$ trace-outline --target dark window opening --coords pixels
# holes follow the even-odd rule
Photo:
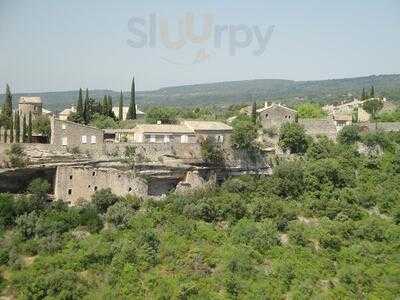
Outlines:
[[[88,185],[88,188],[91,188],[91,185]]]
[[[72,180],[73,178],[72,174],[71,176],[70,174],[69,179]]]
[[[95,176],[96,174],[96,172],[94,172],[93,171],[92,176]]]
[[[130,193],[132,190],[132,188],[130,186],[128,190]]]
[[[94,191],[97,191],[98,187],[96,185],[94,188]]]
[[[68,189],[68,195],[71,195],[72,193],[72,189]]]

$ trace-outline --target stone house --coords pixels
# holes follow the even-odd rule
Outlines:
[[[281,125],[288,122],[295,122],[297,117],[297,111],[289,108],[280,104],[271,103],[266,101],[265,106],[266,107],[256,110],[263,128],[265,129],[274,128],[280,128]]]
[[[28,116],[30,112],[31,114],[33,119],[38,116],[42,115],[42,101],[40,97],[20,97],[18,108],[21,119],[22,119],[24,115],[28,121]]]
[[[180,124],[140,124],[131,129],[115,129],[115,141],[118,142],[153,143],[160,143],[191,144],[198,143],[200,138],[204,138],[208,136],[214,137],[217,142],[222,143],[229,138],[232,131],[232,127],[220,122],[198,121],[184,121]],[[111,136],[112,131],[108,130],[106,132],[108,136]]]
[[[64,109],[63,111],[58,114],[58,118],[61,120],[65,121],[69,119],[68,118],[72,113],[76,113],[76,108],[77,107],[73,106],[70,108]]]
[[[129,194],[140,197],[144,197],[148,195],[148,185],[142,178],[134,177],[131,172],[122,171],[115,169],[105,168],[83,167],[59,166],[56,171],[55,186],[55,198],[60,199],[72,205],[77,205],[81,199],[86,200],[90,200],[92,195],[98,190],[103,189],[110,188],[112,192],[118,196],[125,196]]]
[[[54,145],[58,145],[72,147],[80,146],[85,145],[103,145],[103,131],[100,129],[94,127],[82,125],[80,124],[68,121],[57,119],[53,117],[51,119],[51,139],[50,143]]]

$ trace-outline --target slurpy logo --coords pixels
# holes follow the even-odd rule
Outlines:
[[[174,54],[179,58],[161,57],[164,61],[180,65],[190,65],[200,63],[209,60],[216,55],[217,51],[224,50],[231,56],[237,55],[240,50],[251,47],[250,51],[256,56],[260,56],[265,53],[275,27],[274,25],[265,28],[256,25],[250,26],[242,24],[238,25],[221,25],[215,24],[214,15],[210,14],[202,15],[196,18],[194,14],[190,13],[186,13],[184,17],[177,20],[172,26],[167,18],[153,13],[146,18],[142,18],[134,17],[129,20],[128,27],[129,31],[134,37],[127,40],[128,45],[134,48],[156,48],[160,46],[171,51],[182,51],[190,49],[190,59],[185,58],[183,63],[182,59],[182,55]]]

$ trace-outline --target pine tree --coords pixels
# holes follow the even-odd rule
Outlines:
[[[14,121],[15,135],[15,142],[18,143],[20,142],[20,135],[21,137],[20,130],[20,118],[19,111],[17,111],[15,115]]]
[[[23,118],[23,124],[22,139],[23,143],[26,143],[27,141],[27,127],[26,120],[26,116],[24,113]]]
[[[119,105],[119,110],[118,119],[119,121],[123,121],[123,95],[122,90],[120,94]]]
[[[370,98],[375,98],[375,90],[373,84],[371,87]]]
[[[10,129],[10,143],[14,143],[14,122],[12,117],[11,116]]]
[[[27,135],[28,135],[27,139],[28,137],[28,142],[31,143],[32,143],[32,114],[33,113],[29,112],[28,121],[28,130]]]
[[[77,113],[78,117],[83,118],[83,99],[82,90],[80,87],[79,92],[79,93],[77,105]]]
[[[127,116],[127,119],[135,120],[136,118],[136,111],[135,94],[135,81],[134,77],[133,77],[131,89],[131,96],[129,108]]]
[[[89,93],[88,89],[86,89],[85,98],[83,108],[83,115],[84,123],[87,124],[88,124],[90,119],[89,104]]]
[[[3,106],[2,115],[6,124],[7,128],[10,126],[10,122],[12,122],[12,94],[11,94],[9,85],[7,83],[6,87],[6,91],[5,100]]]
[[[253,102],[252,107],[252,109],[251,114],[253,123],[256,123],[257,119],[257,109],[256,102]]]

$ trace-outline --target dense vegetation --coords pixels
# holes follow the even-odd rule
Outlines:
[[[365,87],[375,86],[376,96],[385,96],[392,100],[400,100],[400,74],[386,75],[330,80],[308,81],[275,80],[269,79],[214,83],[164,88],[154,91],[140,92],[136,91],[136,103],[142,107],[166,105],[183,107],[182,106],[190,107],[216,104],[226,106],[239,103],[251,103],[251,98],[260,102],[266,99],[284,102],[288,104],[298,104],[297,97],[302,97],[307,100],[324,103],[351,99],[355,96],[361,96],[361,90]],[[70,91],[66,92],[37,93],[29,94],[15,94],[15,100],[22,96],[41,96],[46,108],[52,110],[63,110],[67,104],[75,104],[77,99],[78,91]],[[120,93],[115,91],[107,90],[94,90],[89,92],[93,98],[100,99],[106,94],[115,99],[119,99]],[[130,92],[124,92],[125,105],[129,103]],[[1,100],[5,95],[0,95]]]
[[[276,159],[273,176],[246,176],[228,179],[222,186],[185,196],[172,194],[162,201],[115,197],[109,190],[97,191],[90,204],[84,202],[78,207],[68,207],[60,202],[47,202],[48,183],[36,179],[30,186],[26,195],[16,196],[4,194],[0,196],[0,225],[2,229],[0,244],[0,288],[4,294],[29,299],[129,299],[222,299],[229,298],[252,299],[312,298],[327,299],[395,299],[400,293],[400,202],[400,154],[397,149],[400,139],[398,135],[360,134],[352,127],[343,132],[338,145],[325,138],[314,141],[308,139],[302,156],[295,156],[288,160]],[[368,147],[367,155],[356,151],[355,141],[360,141]]]

